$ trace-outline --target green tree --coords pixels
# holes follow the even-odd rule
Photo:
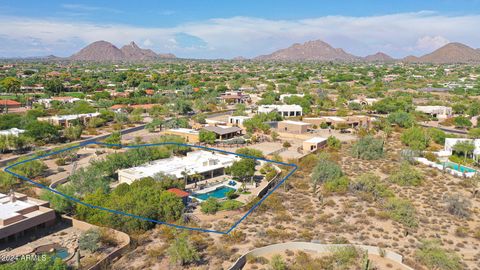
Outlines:
[[[412,127],[415,123],[413,116],[409,113],[402,111],[398,111],[396,112],[390,113],[387,119],[389,123],[405,128]]]
[[[264,158],[264,155],[262,151],[253,148],[243,147],[245,148],[241,148],[237,149],[235,153],[247,156],[250,156],[260,158]]]
[[[25,135],[30,137],[32,138],[37,142],[44,142],[44,143],[57,141],[59,137],[59,133],[56,127],[51,124],[46,122],[34,121],[26,125],[26,130]]]
[[[46,91],[53,95],[57,95],[64,91],[64,87],[62,81],[61,81],[58,79],[50,79],[52,80],[47,80],[44,84],[45,91]]]
[[[454,118],[454,121],[455,127],[460,128],[467,128],[472,126],[472,123],[467,117],[463,116],[458,116]]]
[[[214,132],[205,130],[200,130],[199,134],[199,138],[200,142],[204,142],[210,144],[214,144],[216,139],[216,135]]]
[[[64,135],[68,140],[72,141],[80,139],[81,136],[83,131],[83,126],[79,125],[73,125],[75,126],[71,126],[63,130],[64,134]]]
[[[17,78],[11,77],[6,77],[0,81],[0,85],[9,93],[17,95],[19,93],[20,89],[21,83]]]
[[[17,184],[17,180],[11,175],[7,173],[6,172],[0,171],[0,192],[4,193],[8,192]]]
[[[244,181],[247,179],[252,178],[255,172],[255,160],[248,158],[242,158],[238,161],[235,161],[230,167],[226,168],[226,172],[231,175],[235,178],[241,180],[239,181]]]

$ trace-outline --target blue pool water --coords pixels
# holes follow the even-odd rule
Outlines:
[[[62,248],[55,248],[53,252],[41,252],[36,254],[45,254],[53,258],[53,259],[58,258],[59,258],[62,260],[64,260],[70,256],[70,254],[66,248],[60,247]]]
[[[448,168],[452,168],[451,169],[464,173],[463,172],[469,173],[467,172],[476,172],[476,170],[468,167],[451,162],[444,162],[440,165],[443,165]]]
[[[59,248],[61,249],[56,249],[52,255],[53,258],[59,258],[63,260],[69,257],[70,254],[69,254],[68,250],[64,248]]]
[[[221,186],[214,190],[203,194],[193,194],[193,197],[203,200],[206,200],[211,197],[218,199],[221,199],[226,197],[226,193],[232,190],[236,190],[235,189],[225,186]]]

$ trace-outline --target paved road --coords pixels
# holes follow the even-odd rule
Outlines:
[[[420,123],[420,126],[430,128],[435,128],[439,129],[448,133],[459,134],[464,135],[468,134],[467,131],[463,130],[461,130],[449,128],[437,126],[427,125],[429,124],[424,124]]]

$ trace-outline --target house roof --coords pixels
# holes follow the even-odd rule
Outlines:
[[[10,106],[19,106],[22,104],[16,101],[7,99],[8,100],[0,100],[0,105],[5,106],[5,105]]]
[[[223,135],[232,133],[241,132],[242,130],[241,128],[237,127],[228,127],[210,126],[206,126],[202,129],[213,132],[219,135]]]
[[[186,197],[190,196],[189,195],[189,193],[180,189],[176,188],[171,188],[167,190],[167,191],[172,193],[181,198]]]

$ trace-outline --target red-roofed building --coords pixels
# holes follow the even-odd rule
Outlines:
[[[187,204],[187,200],[189,195],[190,195],[189,193],[183,190],[176,188],[171,188],[167,190],[167,191],[174,194],[178,197],[181,198],[184,204]]]
[[[8,100],[8,99],[6,100],[0,100],[0,112],[3,112],[8,113],[9,108],[10,109],[19,108],[21,107],[21,103],[18,102],[13,100]]]

